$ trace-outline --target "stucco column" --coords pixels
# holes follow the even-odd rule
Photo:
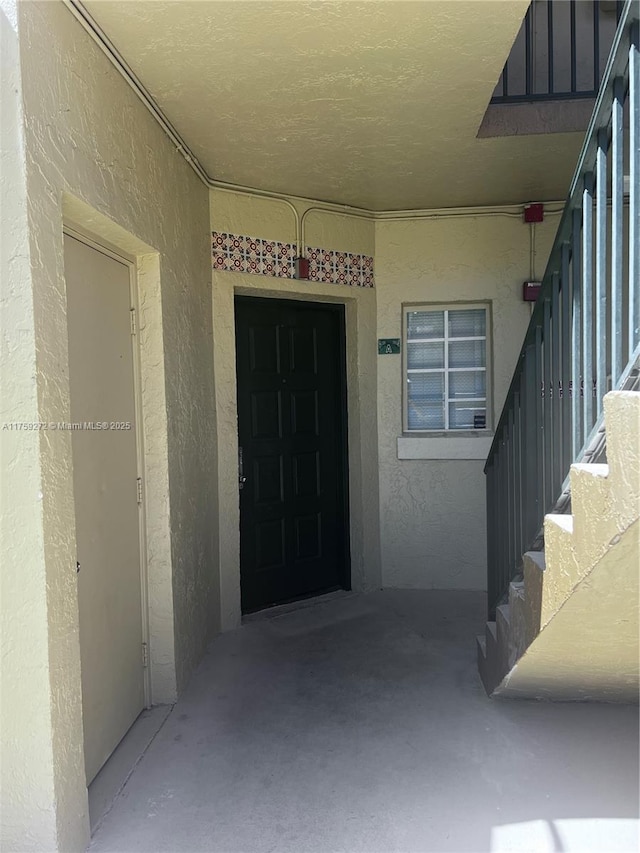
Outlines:
[[[42,418],[37,385],[38,363],[33,268],[33,248],[30,244],[17,0],[0,0],[2,78],[0,131],[2,147],[0,185],[2,193],[1,218],[1,301],[0,450],[2,469],[0,504],[2,570],[0,608],[2,649],[1,684],[1,769],[2,811],[0,848],[15,851],[83,850],[89,837],[86,790],[74,790],[84,777],[81,751],[69,749],[64,726],[83,726],[78,707],[58,707],[51,688],[58,675],[56,665],[61,645],[79,669],[78,637],[62,635],[49,622],[50,597],[65,593],[65,584],[56,582],[50,553],[48,571],[45,538],[46,477],[43,472],[43,448],[47,439],[40,430],[11,426],[38,423]],[[74,781],[63,781],[69,773]]]

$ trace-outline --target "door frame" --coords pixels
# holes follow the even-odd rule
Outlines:
[[[289,305],[294,307],[307,306],[324,309],[338,318],[338,383],[340,422],[339,450],[341,466],[339,481],[340,493],[339,506],[343,526],[342,547],[343,555],[342,588],[348,591],[352,590],[351,565],[351,526],[349,492],[349,441],[347,356],[346,343],[346,305],[341,302],[329,302],[318,299],[301,299],[289,294],[274,297],[259,293],[234,292],[233,301],[233,324],[235,330],[236,318],[236,307],[238,300],[255,300],[262,302],[278,303],[284,306]],[[239,418],[237,399],[236,394],[236,417]],[[238,376],[236,365],[235,378],[237,388]],[[310,598],[323,593],[303,597]]]
[[[217,540],[220,589],[220,619],[222,632],[237,628],[242,625],[240,597],[238,471],[237,460],[237,422],[234,295],[282,298],[345,305],[346,332],[348,421],[350,546],[351,584],[353,592],[362,593],[380,589],[381,581],[378,448],[376,395],[377,391],[376,292],[374,288],[342,287],[327,283],[264,276],[214,268],[212,275],[213,352],[217,470],[216,474],[218,502],[213,520],[213,533]]]
[[[146,665],[143,665],[143,686],[144,708],[149,709],[152,704],[148,577],[147,550],[147,528],[145,490],[145,464],[142,397],[142,377],[140,347],[138,328],[139,308],[137,267],[135,257],[129,256],[121,250],[96,240],[76,227],[65,224],[63,228],[63,234],[71,237],[106,256],[126,266],[129,271],[129,295],[133,313],[131,322],[136,324],[135,331],[132,335],[133,378],[136,450],[136,476],[140,479],[142,500],[138,505],[138,531],[140,562],[141,622],[143,648],[146,648]]]

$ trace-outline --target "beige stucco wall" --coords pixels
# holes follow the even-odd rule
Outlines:
[[[368,438],[362,446],[363,465],[379,465],[379,533],[382,586],[481,589],[486,588],[484,459],[423,459],[419,447],[413,459],[398,459],[397,439],[402,435],[402,357],[377,355],[377,337],[401,337],[402,303],[422,302],[485,301],[491,304],[493,348],[492,371],[494,423],[499,416],[530,314],[530,306],[521,301],[522,282],[530,277],[530,228],[522,222],[521,207],[472,213],[455,210],[454,215],[422,214],[399,221],[365,218],[348,213],[314,209],[314,203],[297,199],[277,200],[218,189],[211,191],[211,230],[292,242],[300,232],[295,219],[304,223],[303,244],[375,255],[375,291],[233,273],[213,272],[215,374],[218,421],[221,574],[223,626],[238,624],[238,531],[236,468],[236,411],[232,305],[234,291],[290,295],[302,298],[344,298],[357,305],[360,314],[371,301],[375,303],[376,329],[359,327],[366,338],[370,370],[377,374],[377,392],[365,403],[365,374],[352,374],[350,406],[365,406],[367,427],[377,411],[378,451]],[[535,275],[541,278],[559,218],[554,213],[535,229]],[[348,325],[348,346],[356,327]],[[363,341],[353,340],[353,349],[361,348]],[[371,505],[372,493],[365,494],[365,504]]]
[[[63,219],[138,257],[139,275],[148,538],[153,701],[170,701],[187,681],[219,619],[217,563],[213,523],[215,463],[208,193],[121,77],[61,2],[20,3],[17,11],[5,0],[9,15],[3,19],[3,129],[10,151],[2,171],[3,209],[3,421],[70,421],[62,231]],[[2,700],[2,848],[9,850],[84,850],[88,829],[83,760],[70,433],[3,433]]]
[[[204,188],[118,73],[60,2],[24,2],[16,13],[11,0],[1,0],[10,12],[3,24],[3,84],[3,139],[11,153],[2,172],[2,188],[12,203],[3,207],[3,413],[5,421],[69,421],[69,403],[62,231],[64,221],[137,258],[139,292],[153,701],[171,701],[184,685],[214,630],[240,624],[235,358],[233,300],[235,293],[341,302],[346,308],[352,586],[358,591],[387,586],[479,587],[484,585],[484,484],[481,462],[398,462],[395,443],[401,429],[401,359],[377,357],[375,338],[400,336],[401,302],[440,299],[492,299],[494,312],[495,408],[499,410],[529,314],[520,301],[520,282],[528,276],[528,231],[517,219],[473,218],[442,221],[382,222],[327,210],[310,210],[304,219],[304,244],[375,256],[376,290],[211,271],[209,232],[213,229],[293,242],[301,227],[295,225],[314,202],[274,200]],[[3,847],[12,850],[83,849],[88,834],[84,783],[70,435],[63,432],[3,433],[3,533],[2,612]],[[539,255],[545,255],[556,222],[538,229]]]
[[[402,337],[402,304],[483,300],[491,303],[493,326],[493,398],[494,420],[499,416],[531,312],[521,298],[522,282],[529,278],[529,227],[514,208],[514,216],[470,215],[402,221],[380,221],[376,223],[376,278],[378,317],[378,337]],[[464,460],[398,459],[397,440],[402,434],[402,357],[386,356],[378,358],[378,412],[381,548],[384,586],[398,587],[486,589],[485,485],[482,459]],[[536,232],[536,276],[541,278],[559,219],[549,216]]]
[[[376,402],[376,291],[371,289],[228,272],[213,271],[214,354],[218,460],[218,510],[221,583],[222,629],[238,626],[240,619],[239,553],[239,508],[237,474],[237,430],[234,315],[233,302],[235,293],[344,303],[346,312],[351,572],[353,589],[362,591],[380,587]],[[295,213],[288,202],[213,189],[210,201],[212,230],[290,242],[296,242],[296,222],[313,203],[295,202]],[[308,213],[304,222],[306,244],[331,249],[374,255],[374,229],[371,220],[315,210]]]
[[[56,837],[55,815],[52,809],[54,793],[51,712],[47,639],[47,609],[39,447],[40,438],[37,432],[21,433],[0,431],[0,488],[1,558],[0,587],[2,656],[0,701],[2,792],[2,846],[12,850],[20,839],[26,849],[53,850]],[[2,421],[30,422],[39,420],[35,381],[36,349],[32,292],[29,284],[31,259],[27,235],[26,170],[17,33],[17,11],[13,2],[3,0],[0,7],[1,107],[0,135],[2,148],[0,226],[2,271],[0,277],[2,314],[0,372]]]

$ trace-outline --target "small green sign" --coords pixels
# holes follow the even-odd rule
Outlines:
[[[400,345],[400,339],[378,339],[378,355],[393,354],[399,354],[401,350]]]

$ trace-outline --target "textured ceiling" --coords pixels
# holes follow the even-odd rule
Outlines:
[[[368,2],[284,0],[176,2],[88,0],[84,4],[173,123],[213,179],[377,210],[494,204],[564,197],[581,144],[581,134],[476,139],[477,131],[528,4],[527,0],[372,0]]]

